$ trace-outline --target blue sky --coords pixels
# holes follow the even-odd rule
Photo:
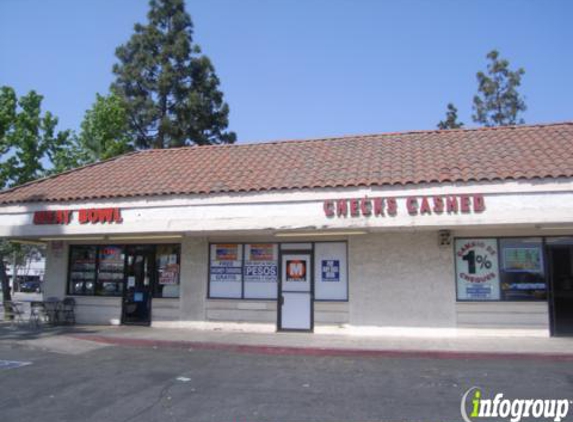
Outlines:
[[[573,76],[573,2],[566,0],[446,0],[389,1],[368,0],[187,0],[187,9],[195,23],[195,40],[214,63],[231,110],[229,127],[245,142],[409,130],[433,129],[445,113],[446,104],[451,101],[459,107],[461,120],[470,126],[472,98],[476,91],[476,72],[485,68],[487,52],[496,47],[515,67],[525,67],[522,90],[529,108],[524,116],[527,124],[573,120]],[[0,85],[12,85],[20,95],[33,88],[45,96],[44,107],[60,117],[60,129],[78,129],[84,113],[94,101],[96,92],[106,93],[113,78],[114,49],[128,39],[136,22],[145,22],[148,0],[0,0]]]

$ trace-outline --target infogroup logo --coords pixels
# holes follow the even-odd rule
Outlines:
[[[503,393],[494,394],[492,399],[487,399],[482,396],[482,390],[478,387],[472,387],[465,392],[462,398],[460,409],[461,415],[465,422],[475,422],[480,419],[491,418],[498,420],[506,419],[512,422],[519,422],[524,418],[544,419],[549,421],[558,422],[562,421],[568,414],[570,406],[573,402],[568,399],[505,399]]]

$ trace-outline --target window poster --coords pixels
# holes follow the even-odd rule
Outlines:
[[[500,282],[497,243],[497,239],[457,239],[455,243],[456,274],[457,290],[458,300],[475,300],[479,301],[496,300],[500,300]]]
[[[285,282],[307,282],[307,261],[303,259],[290,259],[286,261],[286,275]]]
[[[340,260],[328,259],[330,260],[321,260],[321,278],[323,282],[340,282]]]
[[[242,280],[243,246],[240,244],[220,243],[222,244],[210,244],[209,291],[209,297],[220,298],[242,298]]]
[[[542,256],[540,247],[530,246],[526,247],[512,247],[503,249],[504,270],[508,272],[534,272],[538,273],[542,272]]]
[[[259,243],[257,244],[245,244],[244,278],[245,282],[261,282],[265,283],[272,282],[276,283],[278,279],[278,249],[276,244],[265,244]]]
[[[242,282],[242,247],[238,244],[213,244],[211,247],[211,252],[210,275],[211,282]]]
[[[347,259],[347,246],[345,242],[316,242],[314,250],[315,254],[314,258],[316,263],[314,268],[315,280],[315,299],[320,300],[348,300]]]
[[[159,278],[159,285],[175,285],[179,284],[179,266],[176,262],[174,263],[170,263],[165,265],[160,273]]]

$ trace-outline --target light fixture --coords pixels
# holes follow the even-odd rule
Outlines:
[[[69,236],[67,237],[43,237],[38,240],[46,242],[51,241],[95,241],[102,240],[106,239],[102,236],[98,236],[78,237]]]
[[[326,231],[322,232],[283,232],[275,233],[275,237],[306,237],[327,236],[342,236],[363,235],[368,233],[365,231]]]
[[[573,230],[573,226],[538,226],[537,228],[541,230]]]
[[[37,241],[33,240],[13,239],[12,239],[8,241],[15,243],[27,245],[37,245],[42,246],[46,243],[38,240]]]
[[[107,238],[111,241],[142,240],[151,240],[174,239],[180,239],[184,236],[180,235],[134,235],[130,236],[110,236]]]

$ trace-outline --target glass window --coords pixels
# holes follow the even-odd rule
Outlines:
[[[244,282],[244,297],[247,299],[276,299],[278,291],[278,245],[271,243],[255,243],[244,245],[245,256],[243,272]]]
[[[156,282],[153,289],[153,297],[160,298],[178,298],[180,294],[180,245],[158,245],[156,251],[156,269],[157,273],[156,278]]]
[[[543,246],[541,238],[509,238],[500,240],[501,286],[502,300],[545,300],[547,296],[547,288],[543,258]]]
[[[455,244],[455,257],[456,279],[457,296],[458,300],[477,301],[496,301],[500,299],[500,282],[498,258],[498,242],[496,238],[476,238],[472,239],[456,239]]]
[[[347,264],[346,259],[347,254],[345,242],[317,242],[314,249],[315,275],[315,299],[320,300],[348,300],[348,295]]]
[[[101,246],[99,249],[99,261],[98,274],[96,286],[96,294],[104,296],[121,296],[123,292],[125,255],[122,247],[114,246]]]
[[[76,295],[93,295],[95,290],[96,266],[97,246],[72,246],[70,253],[70,264],[69,269],[70,273],[69,278],[69,287],[68,285],[69,294]]]
[[[242,289],[243,279],[242,275],[243,249],[241,244],[227,244],[210,244],[210,251],[209,282],[209,297],[214,298],[242,298]]]

